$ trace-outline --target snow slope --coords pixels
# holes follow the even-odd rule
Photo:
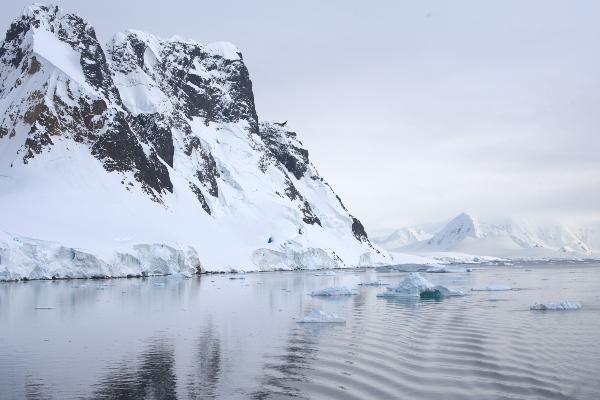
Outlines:
[[[382,247],[391,251],[397,250],[408,245],[431,238],[433,235],[418,227],[403,227],[387,233],[374,236],[372,240]]]
[[[179,38],[163,39],[133,29],[116,35],[105,48],[98,42],[93,28],[84,19],[55,7],[33,5],[14,21],[0,47],[0,270],[0,279],[107,276],[206,271],[338,268],[385,263],[391,258],[371,244],[360,221],[353,217],[309,160],[309,154],[295,133],[275,123],[258,121],[250,79],[240,51],[229,43],[204,44]]]

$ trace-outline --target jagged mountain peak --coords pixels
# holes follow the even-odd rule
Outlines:
[[[24,69],[28,66],[29,72],[34,73],[37,68],[35,57],[42,58],[52,64],[64,74],[81,85],[88,85],[95,90],[102,91],[104,95],[109,95],[110,86],[110,75],[101,46],[97,40],[94,28],[86,21],[76,14],[67,12],[56,6],[47,6],[39,4],[26,7],[20,18],[14,20],[7,32],[0,54],[4,65],[10,65]],[[8,75],[3,70],[3,75]]]
[[[171,110],[181,111],[186,118],[200,117],[213,122],[231,122],[246,121],[251,132],[258,133],[258,118],[256,112],[251,82],[248,71],[237,48],[230,44],[220,43],[204,46],[200,42],[175,39],[162,39],[142,31],[130,30],[114,36],[107,46],[111,65],[115,73],[115,78],[122,97],[129,110],[135,114],[167,111],[165,103],[171,105]]]
[[[435,234],[432,238],[427,241],[428,244],[432,244],[440,246],[448,246],[461,241],[465,238],[468,237],[478,238],[482,235],[479,222],[469,214],[463,212],[450,221],[443,229]]]

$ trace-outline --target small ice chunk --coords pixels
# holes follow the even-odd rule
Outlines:
[[[426,272],[429,273],[459,273],[470,272],[469,268],[462,267],[444,266],[434,266],[432,267],[427,269]]]
[[[329,287],[319,290],[311,292],[311,296],[347,296],[359,294],[355,290],[342,286],[337,287]]]
[[[318,272],[313,275],[315,276],[336,276],[336,273],[332,271],[321,271],[323,272]]]
[[[448,288],[440,285],[435,285],[424,278],[417,272],[410,273],[399,285],[387,287],[387,291],[378,295],[378,297],[411,297],[434,298],[438,298],[450,296],[460,296],[464,295],[462,291],[454,290]]]
[[[388,285],[390,284],[379,281],[366,281],[368,282],[364,282],[357,284],[360,286],[383,286]]]
[[[481,287],[477,287],[471,288],[471,291],[508,291],[512,290],[512,287],[505,284],[501,284],[495,283],[496,284],[492,284],[485,286]]]
[[[163,282],[157,282],[153,283],[153,286],[156,287],[164,287],[165,285],[165,283]]]
[[[302,323],[346,323],[345,319],[340,317],[336,314],[322,311],[323,310],[314,309],[301,320],[297,322]]]
[[[531,307],[530,305],[530,310],[540,310],[544,311],[549,310],[577,310],[582,308],[581,304],[577,302],[565,300],[566,301],[562,301],[554,303],[534,303]]]
[[[231,280],[243,280],[246,278],[242,276],[236,277],[238,276],[232,276],[228,278]]]

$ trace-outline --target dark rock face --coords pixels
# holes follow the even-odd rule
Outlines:
[[[196,196],[203,209],[210,215],[211,211],[209,206],[205,199],[203,194],[199,187],[193,183],[190,182],[189,184],[192,191]]]
[[[295,132],[288,131],[274,124],[268,123],[261,123],[260,126],[259,136],[269,149],[277,160],[284,165],[286,169],[296,177],[296,179],[300,179],[307,171],[309,162],[308,151],[302,147],[302,143],[297,138]]]
[[[154,113],[152,114],[140,114],[134,117],[133,122],[134,129],[137,131],[144,142],[152,145],[155,150],[157,155],[171,167],[173,167],[174,148],[173,143],[173,139],[171,129],[168,123],[162,115],[158,113]]]
[[[144,55],[148,49],[149,38],[135,32],[129,32],[124,39],[112,42],[109,49],[114,68],[124,74],[139,69],[154,77],[164,92],[169,94],[178,104],[177,110],[182,111],[186,118],[201,117],[207,122],[237,122],[243,120],[247,121],[252,132],[258,133],[258,118],[256,113],[252,85],[248,71],[241,57],[232,60],[212,53],[198,43],[179,41],[161,41],[159,59],[155,65],[146,65]]]
[[[370,243],[366,232],[363,225],[362,224],[358,219],[351,215],[352,219],[352,231],[356,239],[360,241]]]
[[[106,133],[98,137],[92,147],[92,154],[102,160],[107,170],[123,172],[133,170],[135,177],[152,196],[158,201],[161,193],[165,190],[172,192],[173,188],[167,168],[160,162],[155,151],[151,150],[150,154],[146,155],[143,148],[130,128],[123,114],[117,114]]]
[[[308,202],[304,198],[301,194],[293,184],[289,178],[288,178],[286,182],[285,194],[291,201],[296,201],[300,210],[303,214],[303,221],[307,224],[313,225],[316,224],[322,226],[319,219],[314,213]]]
[[[218,197],[218,188],[217,179],[220,175],[217,166],[216,162],[209,149],[202,145],[201,140],[195,136],[190,136],[185,149],[185,154],[190,157],[195,152],[201,161],[198,169],[195,174],[196,178],[206,187],[210,195],[214,197]]]
[[[255,108],[252,86],[247,69],[242,60],[229,60],[222,57],[209,54],[198,45],[178,42],[171,42],[165,46],[163,58],[164,62],[159,68],[169,83],[171,91],[179,97],[188,118],[196,116],[205,118],[209,122],[236,122],[242,120],[248,121],[252,131],[256,133],[258,129],[258,119]],[[217,75],[208,80],[202,71],[220,71]]]

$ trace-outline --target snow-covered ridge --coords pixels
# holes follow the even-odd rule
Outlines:
[[[425,240],[429,239],[433,236],[420,227],[403,227],[387,233],[378,235],[373,237],[373,241],[374,241],[383,247],[391,251],[397,250],[409,245]]]
[[[105,47],[98,42],[93,27],[82,18],[58,8],[36,4],[26,9],[11,25],[0,47],[0,223],[1,279],[102,276],[153,273],[156,262],[163,266],[161,274],[196,271],[196,262],[187,262],[187,254],[196,254],[199,263],[206,271],[338,268],[386,263],[391,257],[372,245],[360,221],[352,215],[310,161],[309,153],[295,133],[280,123],[260,121],[256,112],[250,76],[237,47],[227,43],[206,44],[178,38],[164,39],[133,29],[118,34]],[[176,264],[162,263],[155,250],[139,254],[145,246],[174,250]],[[119,255],[126,255],[137,266],[124,268]]]
[[[600,229],[595,225],[573,228],[559,223],[537,222],[520,219],[507,219],[503,221],[484,221],[465,213],[461,213],[427,239],[410,243],[399,247],[391,247],[389,240],[375,240],[387,250],[419,253],[430,256],[445,262],[501,262],[505,259],[570,258],[596,258],[600,256]]]

